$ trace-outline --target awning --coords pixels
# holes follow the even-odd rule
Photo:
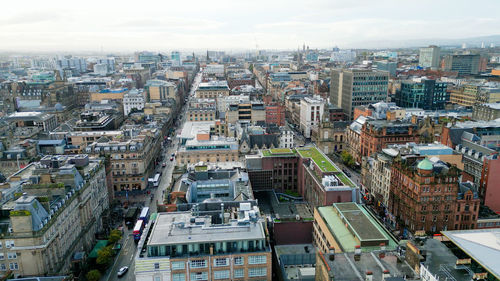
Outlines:
[[[91,258],[97,258],[97,254],[99,250],[107,246],[108,242],[108,240],[97,240],[97,242],[96,244],[90,253],[88,257]]]

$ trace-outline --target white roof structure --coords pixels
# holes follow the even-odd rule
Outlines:
[[[500,279],[500,228],[495,228],[493,229],[463,230],[461,231],[444,231],[441,233],[468,255],[478,263],[491,274]]]

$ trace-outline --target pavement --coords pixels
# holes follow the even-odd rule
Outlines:
[[[150,213],[154,213],[157,212],[157,203],[162,204],[165,197],[165,193],[172,179],[172,174],[176,161],[170,161],[171,154],[177,152],[179,145],[178,141],[174,136],[172,141],[162,149],[163,157],[166,166],[164,167],[160,164],[157,171],[162,173],[159,187],[150,189],[153,199],[151,199],[151,195],[137,195],[133,198],[129,197],[129,200],[139,203],[144,203],[144,205],[150,207]],[[102,280],[110,281],[125,280],[135,280],[135,276],[134,272],[135,268],[135,260],[136,244],[133,240],[132,230],[129,230],[125,228],[122,240],[122,248],[118,255],[115,259],[113,264],[107,272],[103,276]],[[201,73],[198,73],[193,82],[189,96],[190,99],[194,98],[194,92],[201,79]],[[186,116],[187,106],[185,105],[181,111],[182,119],[176,130],[181,128],[186,121]],[[128,266],[129,268],[128,272],[122,277],[118,278],[117,273],[118,269],[124,266]]]

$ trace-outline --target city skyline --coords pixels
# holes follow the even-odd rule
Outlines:
[[[137,50],[161,51],[175,49],[294,49],[304,43],[312,48],[325,48],[335,46],[346,48],[402,47],[407,42],[432,39],[458,39],[472,37],[497,35],[500,19],[494,14],[500,4],[492,0],[481,0],[474,6],[467,5],[467,1],[422,1],[400,5],[394,0],[353,2],[344,0],[329,1],[319,0],[306,4],[296,1],[258,1],[250,3],[220,0],[215,2],[193,1],[178,3],[159,4],[148,1],[141,2],[137,9],[130,9],[138,4],[127,0],[118,4],[105,2],[89,1],[84,5],[68,5],[60,0],[47,3],[32,1],[20,11],[16,4],[6,2],[3,6],[5,17],[0,22],[0,51],[40,52],[61,51],[84,51],[125,52]]]

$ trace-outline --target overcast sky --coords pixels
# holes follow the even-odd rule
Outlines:
[[[100,51],[106,52],[143,50],[164,51],[175,49],[255,49],[257,44],[259,49],[293,49],[305,42],[312,48],[320,48],[336,46],[343,48],[357,48],[370,47],[368,42],[401,41],[415,39],[442,38],[462,38],[500,34],[500,0],[310,0],[301,1],[293,0],[202,0],[164,1],[136,0],[132,1],[88,0],[83,1],[35,0],[19,1],[2,1],[0,8],[0,50],[17,51]]]

